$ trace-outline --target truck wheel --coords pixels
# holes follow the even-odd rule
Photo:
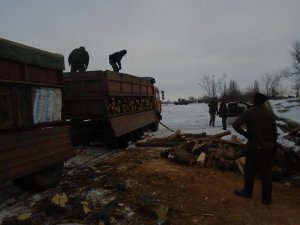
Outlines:
[[[55,165],[36,172],[32,174],[20,178],[14,181],[14,184],[19,187],[26,190],[34,190],[41,191],[49,188],[53,186],[58,182],[62,175],[63,166],[63,162],[59,164]]]
[[[107,139],[106,142],[106,147],[110,149],[123,148],[127,148],[128,146],[129,138],[128,140],[127,136],[123,136],[119,137],[112,137]]]
[[[159,125],[159,121],[152,123],[150,126],[151,131],[156,132],[154,131],[158,131]]]
[[[35,190],[44,190],[49,188],[55,185],[60,179],[61,178],[64,164],[62,161],[62,163],[55,165],[39,171],[33,174],[32,175],[32,180],[33,186]]]
[[[128,146],[128,144],[129,140],[127,136],[126,135],[124,136],[118,137],[117,140],[117,146],[120,148],[127,148]]]

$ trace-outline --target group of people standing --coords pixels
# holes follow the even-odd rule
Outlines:
[[[216,115],[219,115],[220,118],[222,118],[222,124],[223,130],[225,130],[227,129],[227,125],[228,109],[226,102],[224,98],[220,99],[220,104],[218,107],[218,102],[217,98],[213,98],[208,104],[210,117],[209,126],[215,126],[215,121]]]
[[[267,100],[267,96],[261,93],[255,93],[253,100],[253,106],[236,119],[232,125],[233,129],[247,139],[247,149],[245,154],[246,160],[244,171],[244,185],[243,189],[234,191],[234,194],[240,197],[251,199],[252,197],[254,183],[255,171],[259,168],[261,172],[261,195],[262,203],[266,205],[272,204],[272,165],[273,153],[276,146],[277,136],[277,127],[274,113],[271,108],[267,106],[266,102]],[[213,98],[208,104],[209,108],[210,118],[209,126],[215,126],[215,116],[218,115],[222,118],[223,129],[226,129],[226,122],[228,114],[228,109],[225,100],[222,98],[219,108],[217,98]]]
[[[89,63],[89,58],[90,60],[89,54],[82,45],[81,47],[77,48],[74,49],[70,54],[68,58],[68,62],[71,68],[71,72],[78,72],[76,71],[82,72],[86,71]],[[123,57],[127,54],[127,50],[122,50],[109,55],[109,62],[113,69],[113,71],[119,72],[122,68],[121,61]]]

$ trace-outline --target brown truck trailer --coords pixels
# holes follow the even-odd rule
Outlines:
[[[56,54],[44,51],[0,38],[0,183],[13,180],[17,184],[22,187],[42,190],[54,185],[60,178],[64,162],[74,155],[72,145],[69,128],[62,120],[62,90],[63,86],[62,71],[64,68],[64,58],[61,54]]]
[[[105,141],[109,147],[126,146],[129,141],[135,141],[141,138],[144,131],[148,130],[157,131],[161,115],[161,103],[158,89],[153,85],[155,81],[154,78],[144,78],[122,73],[115,72],[106,70],[107,71],[93,71],[74,73],[64,73],[63,77],[64,83],[64,90],[63,111],[64,119],[68,120],[71,127],[71,131],[74,143],[82,143],[82,141],[87,141],[98,140]]]

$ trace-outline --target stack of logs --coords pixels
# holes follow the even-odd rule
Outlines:
[[[107,113],[112,115],[115,114],[126,113],[130,113],[144,111],[151,110],[153,107],[154,102],[153,97],[149,96],[137,96],[139,97],[133,96],[117,96],[113,97],[110,97],[106,111],[107,111]]]
[[[234,134],[230,140],[225,140],[221,138],[232,133],[227,131],[213,135],[207,135],[206,133],[192,134],[186,133],[188,134],[181,133],[179,129],[175,133],[167,137],[161,138],[155,138],[149,139],[145,142],[140,142],[136,143],[136,146],[141,147],[166,147],[161,150],[161,157],[167,158],[171,161],[190,166],[200,166],[213,167],[225,170],[239,170],[242,174],[244,173],[243,166],[244,168],[245,159],[244,155],[246,146]]]

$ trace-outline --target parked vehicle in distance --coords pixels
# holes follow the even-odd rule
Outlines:
[[[233,125],[232,124],[236,118],[251,107],[251,104],[244,102],[229,102],[227,106],[228,106],[228,117],[227,122],[229,125]]]
[[[181,98],[179,98],[178,101],[174,102],[175,105],[185,105],[189,104],[189,101],[185,99]]]

